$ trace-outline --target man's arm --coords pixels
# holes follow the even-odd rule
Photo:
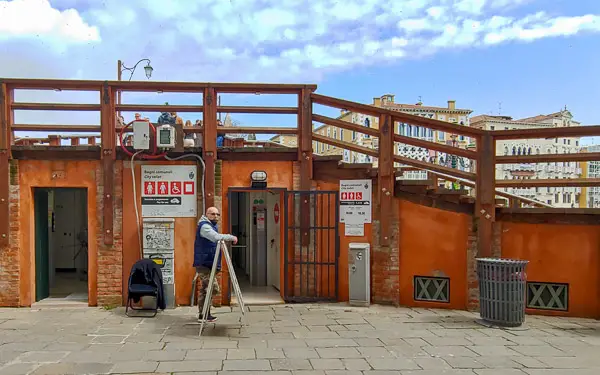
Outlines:
[[[234,236],[229,234],[221,234],[217,232],[211,227],[208,225],[203,225],[201,228],[200,235],[205,238],[215,243],[216,243],[221,240],[230,241],[234,241],[238,239]]]

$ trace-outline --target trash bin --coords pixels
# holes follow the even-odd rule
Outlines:
[[[525,318],[526,276],[525,269],[528,261],[522,260],[487,258],[477,258],[477,270],[479,282],[480,315],[483,320],[500,326],[515,327],[521,326]]]

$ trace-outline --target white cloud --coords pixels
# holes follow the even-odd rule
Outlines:
[[[115,78],[116,60],[122,59],[129,67],[141,58],[150,58],[155,69],[153,79],[168,80],[247,81],[251,78],[262,81],[314,81],[333,70],[338,71],[440,53],[449,48],[482,48],[510,42],[531,42],[541,39],[600,31],[599,15],[583,15],[565,16],[535,11],[535,0],[325,0],[310,2],[299,0],[105,0],[101,2],[89,0],[17,0],[10,2],[0,1],[0,48],[12,56],[10,60],[0,61],[0,71],[12,74],[67,77],[79,76],[96,79]],[[25,73],[13,64],[20,59],[38,59],[45,64],[21,64],[41,67]],[[41,43],[45,37],[62,48],[60,52]],[[136,72],[133,79],[145,79],[142,72]],[[534,12],[522,12],[524,4]],[[540,7],[545,2],[537,0]]]
[[[96,42],[100,41],[99,29],[95,26],[91,26],[84,21],[76,9],[69,9],[62,11],[52,8],[48,0],[14,0],[12,1],[0,1],[0,40],[21,37],[47,38],[56,40],[60,39],[61,43]]]

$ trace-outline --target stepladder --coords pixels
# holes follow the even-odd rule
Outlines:
[[[199,332],[199,336],[202,335],[207,315],[212,303],[213,291],[214,283],[217,282],[216,275],[221,254],[225,260],[226,266],[229,272],[232,288],[241,312],[241,324],[246,325],[247,324],[245,312],[245,306],[241,291],[232,261],[226,244],[224,240],[220,240],[217,245],[207,288],[201,315],[204,319],[202,318]]]

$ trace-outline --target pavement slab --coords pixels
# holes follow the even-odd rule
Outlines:
[[[295,304],[270,306],[249,306],[247,326],[241,326],[238,310],[227,307],[215,308],[214,314],[220,316],[217,324],[206,324],[203,336],[198,336],[199,326],[195,320],[197,309],[184,307],[162,311],[154,318],[124,316],[124,309],[70,308],[0,309],[0,375],[107,374],[163,375],[168,374],[239,375],[472,375],[600,375],[600,322],[595,320],[534,316],[527,316],[525,324],[518,330],[489,328],[477,323],[479,314],[463,311],[409,308],[397,308],[388,306],[352,307],[345,304]]]

